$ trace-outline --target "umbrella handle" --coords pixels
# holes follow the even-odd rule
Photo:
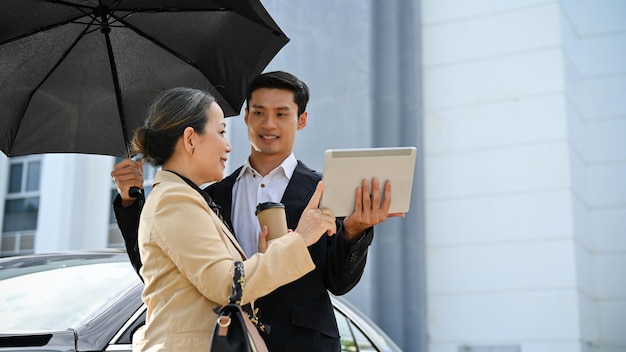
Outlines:
[[[141,189],[137,187],[131,187],[129,190],[129,196],[133,198],[138,198],[142,193],[141,194]]]
[[[141,189],[137,187],[134,186],[129,189],[129,196],[133,198],[137,198],[142,195]],[[133,157],[130,157],[130,150],[128,151],[129,157],[130,159],[134,161],[140,160],[144,156],[140,153],[138,154]]]

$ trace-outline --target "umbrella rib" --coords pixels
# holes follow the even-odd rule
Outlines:
[[[143,13],[149,13],[170,12],[212,12],[231,11],[231,9],[225,7],[213,9],[191,8],[149,8],[144,7],[140,8],[124,8],[120,9],[119,7],[116,11],[124,12]]]
[[[201,72],[198,66],[192,61],[166,45],[160,41],[149,35],[137,27],[128,22],[124,21],[123,18],[118,17],[112,14],[111,13],[111,17],[115,18],[119,22],[124,24],[124,26],[129,28],[136,32],[137,34],[153,43],[178,58],[184,61],[184,62],[197,69]],[[205,76],[205,78],[209,78]]]
[[[204,8],[176,8],[172,7],[166,8],[162,8],[158,7],[154,8],[148,8],[144,7],[140,8],[131,8],[133,7],[117,9],[117,11],[140,13],[148,13],[171,12],[220,12],[229,11],[237,14],[264,27],[268,28],[277,35],[285,35],[267,13],[257,13],[258,19],[252,18],[233,8],[224,6],[224,7],[208,9]]]
[[[20,114],[18,126],[15,130],[16,134],[19,130],[27,109],[34,94],[63,61],[69,54],[79,41],[83,37],[87,31],[87,26],[76,38],[72,44],[68,48],[54,65],[37,85],[31,92],[27,98],[23,106]],[[17,136],[13,134],[11,143],[12,145]]]
[[[53,3],[70,7],[80,9],[85,8],[89,8],[93,9],[93,6],[83,5],[78,4],[71,2],[70,2],[63,0],[45,0],[46,2]]]
[[[0,46],[6,44],[28,37],[37,33],[46,31],[55,28],[63,26],[70,23],[80,24],[90,26],[96,21],[98,20],[94,15],[93,10],[94,12],[95,8],[91,6],[82,5],[76,4],[61,0],[45,0],[48,2],[64,6],[70,7],[76,9],[82,13],[82,15],[77,15],[73,17],[63,21],[52,24],[47,26],[39,27],[31,31],[12,38],[10,38],[3,42],[0,42]],[[84,17],[88,17],[91,18],[91,21],[85,21],[79,20]]]
[[[101,20],[102,26],[101,31],[104,35],[105,39],[111,72],[113,81],[117,105],[124,142],[126,147],[127,157],[131,158],[131,151],[130,151],[128,134],[126,128],[126,122],[122,106],[122,102],[121,91],[115,59],[109,34],[110,32],[109,22],[106,16],[113,17],[111,13],[101,13]],[[102,5],[102,0],[99,1]]]

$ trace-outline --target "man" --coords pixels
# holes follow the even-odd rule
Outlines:
[[[278,71],[261,74],[251,81],[248,88],[244,120],[247,126],[251,149],[247,162],[223,180],[204,189],[220,207],[225,221],[230,226],[248,257],[257,252],[260,229],[254,213],[256,204],[269,201],[285,204],[288,228],[295,228],[302,212],[306,206],[321,176],[296,159],[292,153],[296,132],[306,127],[308,114],[305,109],[310,95],[306,84],[289,73]],[[308,248],[317,269],[300,279],[282,287],[255,302],[260,321],[272,328],[269,334],[262,334],[270,351],[341,351],[339,334],[328,291],[336,295],[345,294],[359,282],[365,266],[368,247],[373,240],[373,226],[384,221],[391,216],[400,216],[404,214],[387,214],[390,205],[391,183],[385,182],[383,200],[379,195],[380,182],[374,178],[371,183],[364,181],[355,194],[355,212],[344,219],[337,219],[337,233],[333,236],[324,236],[315,244]],[[115,179],[120,193],[115,202],[115,212],[134,266],[138,269],[141,263],[136,250],[136,237],[141,201],[132,199],[127,193],[131,186],[141,187],[143,182],[140,164],[126,159],[116,165],[111,175]]]

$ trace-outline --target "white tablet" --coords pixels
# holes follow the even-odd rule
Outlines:
[[[323,179],[325,187],[320,206],[331,209],[337,217],[349,216],[354,210],[355,189],[360,186],[363,179],[371,180],[374,176],[380,180],[381,200],[384,183],[387,179],[392,181],[391,203],[389,213],[405,213],[409,211],[415,166],[416,152],[416,147],[398,147],[396,148],[375,148],[326,150],[324,160]]]

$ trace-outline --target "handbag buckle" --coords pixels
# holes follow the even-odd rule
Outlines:
[[[231,318],[228,316],[219,315],[217,322],[219,326],[218,336],[227,336],[228,328],[230,326],[231,322]]]

